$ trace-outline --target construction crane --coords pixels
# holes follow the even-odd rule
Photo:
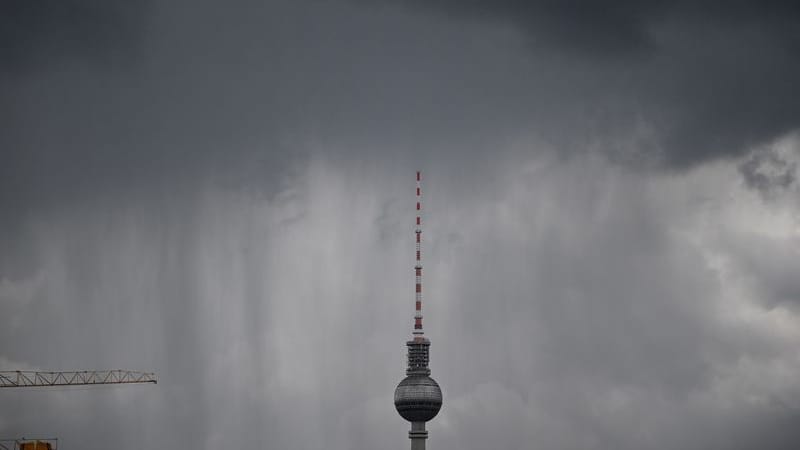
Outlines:
[[[154,373],[123,370],[106,370],[104,371],[57,371],[53,372],[41,371],[0,371],[0,388],[29,387],[44,387],[86,385],[125,384],[148,383],[158,383]]]
[[[146,383],[158,383],[154,373],[123,370],[87,371],[18,371],[0,371],[0,388],[43,387],[93,385],[127,384]],[[28,439],[24,438],[18,439],[0,439],[0,450],[57,450],[58,438],[40,439]]]

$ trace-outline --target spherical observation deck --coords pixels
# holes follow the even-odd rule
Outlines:
[[[424,375],[411,375],[402,380],[398,385],[394,394],[394,400],[395,406],[399,414],[405,419],[410,422],[425,422],[434,418],[438,413],[442,405],[442,392],[437,382],[428,376]]]

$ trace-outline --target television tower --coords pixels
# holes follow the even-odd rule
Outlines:
[[[430,342],[424,335],[422,320],[422,284],[421,239],[422,232],[421,215],[421,173],[416,171],[416,241],[415,290],[416,294],[414,324],[412,340],[406,342],[408,350],[406,377],[398,385],[394,394],[394,404],[399,414],[412,424],[408,435],[411,440],[411,450],[425,450],[426,441],[428,434],[425,428],[425,423],[436,416],[442,406],[442,395],[440,387],[434,379],[429,376],[431,372],[428,367]]]

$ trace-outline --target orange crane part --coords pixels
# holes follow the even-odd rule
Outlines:
[[[49,438],[45,439],[41,438],[37,439],[32,439],[23,438],[19,439],[0,439],[0,450],[57,450],[57,446],[58,438]]]

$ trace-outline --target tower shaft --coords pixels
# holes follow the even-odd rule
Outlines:
[[[425,450],[426,446],[426,441],[428,437],[428,433],[425,427],[425,422],[411,422],[411,429],[409,432],[409,439],[411,439],[411,450]]]

